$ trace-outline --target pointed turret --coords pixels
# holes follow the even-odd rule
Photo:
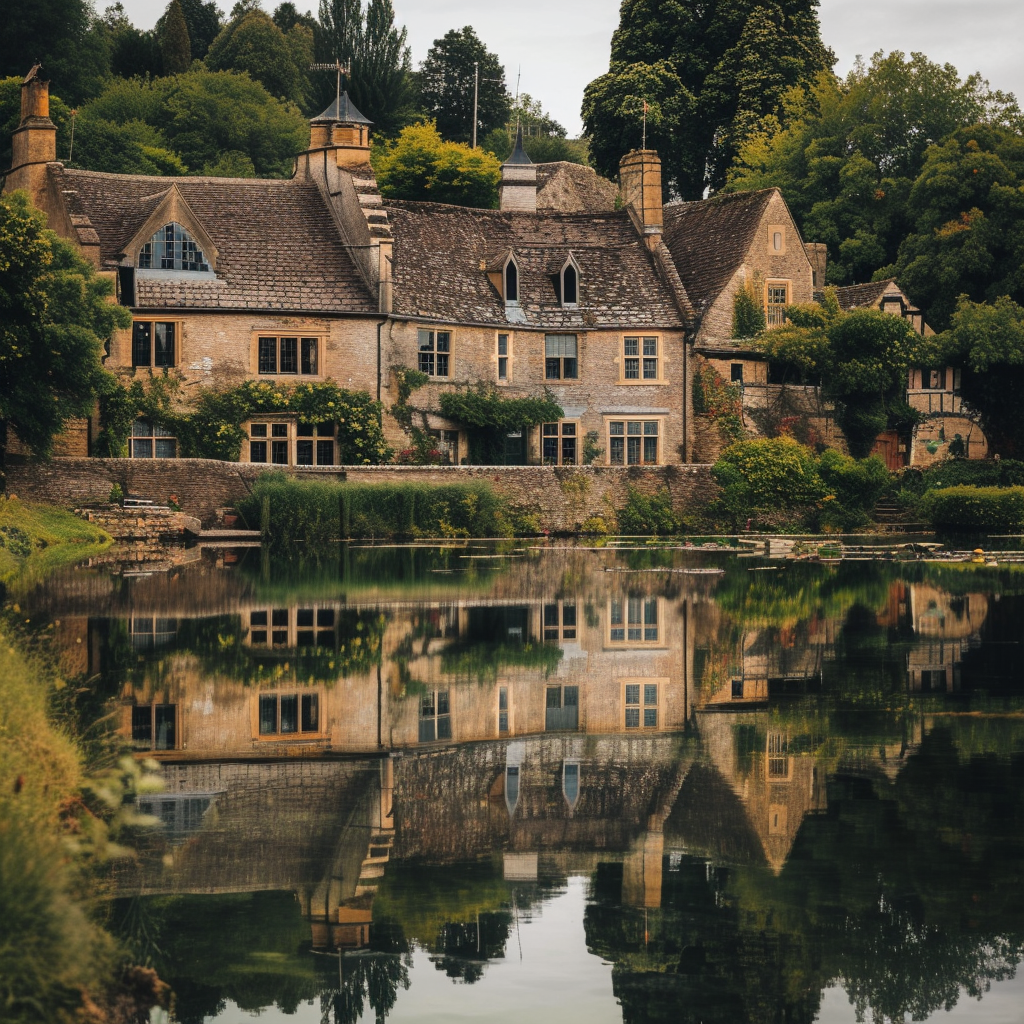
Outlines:
[[[369,127],[372,123],[355,107],[347,93],[343,91],[323,112],[311,120],[311,149],[326,149],[335,151],[337,166],[361,166],[369,163],[370,143]]]
[[[515,146],[508,160],[503,164],[500,191],[500,209],[528,212],[537,212],[537,169],[523,147],[523,135],[521,125],[517,130]]]

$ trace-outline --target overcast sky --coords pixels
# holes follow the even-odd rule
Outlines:
[[[486,4],[476,0],[393,0],[398,22],[407,26],[414,63],[419,64],[433,40],[451,29],[471,24],[488,47],[503,59],[510,90],[515,91],[516,77],[521,67],[521,90],[541,100],[545,109],[573,135],[581,130],[579,111],[584,85],[607,70],[611,35],[618,21],[619,0],[518,0],[511,4]],[[868,57],[878,49],[924,52],[931,60],[953,63],[963,75],[980,70],[993,86],[1024,98],[1024,64],[1018,55],[1024,32],[1024,1],[1014,0],[821,0],[820,11],[823,38],[838,56],[837,72],[845,74],[858,54]],[[122,0],[130,18],[140,28],[151,28],[169,0]],[[295,0],[298,7],[317,8],[317,0]],[[271,12],[277,0],[262,0],[265,8]],[[232,0],[218,0],[222,9],[230,10]],[[106,0],[95,0],[101,11]]]

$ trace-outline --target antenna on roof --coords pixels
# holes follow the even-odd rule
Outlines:
[[[334,63],[312,63],[309,67],[310,70],[319,71],[335,71],[337,75],[336,111],[340,111],[341,78],[343,74],[347,75],[351,73],[348,65],[343,65],[337,57]]]

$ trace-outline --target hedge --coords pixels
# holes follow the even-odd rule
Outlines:
[[[957,532],[1024,532],[1024,487],[997,488],[992,487],[956,486],[928,492],[922,502],[921,508],[935,529]]]

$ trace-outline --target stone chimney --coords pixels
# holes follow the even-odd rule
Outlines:
[[[500,207],[501,211],[537,212],[537,169],[523,147],[522,126],[517,129],[516,143],[512,154],[502,166],[500,190]]]
[[[827,263],[827,245],[823,243],[805,243],[804,248],[812,270],[812,287],[814,291],[822,291],[825,287],[825,283]]]
[[[370,154],[370,121],[357,110],[345,90],[324,112],[311,120],[311,133],[310,150],[324,149],[333,151],[337,167],[356,167],[368,165]]]
[[[661,161],[655,150],[634,150],[623,156],[620,162],[620,189],[624,203],[637,229],[643,237],[648,247],[653,250],[660,242],[663,230],[663,211]]]
[[[35,206],[43,206],[43,199],[46,189],[46,164],[56,160],[56,127],[49,117],[49,82],[41,65],[35,64],[21,84],[21,120],[12,137],[12,165],[6,179],[5,190],[26,189],[30,194]]]

